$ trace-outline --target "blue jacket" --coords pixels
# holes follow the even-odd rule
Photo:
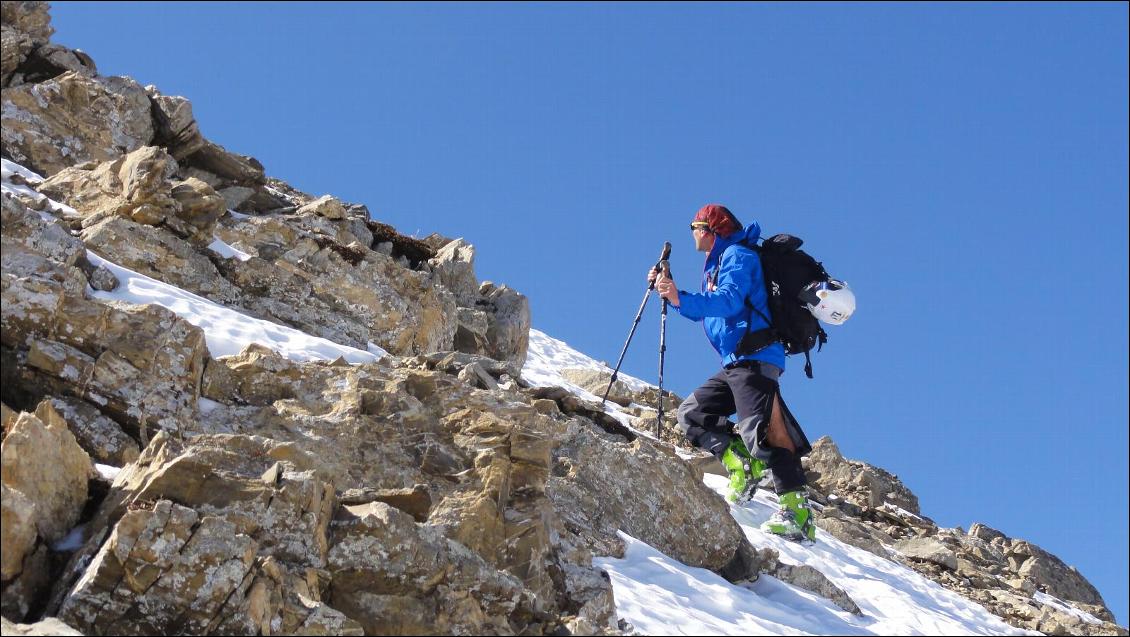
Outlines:
[[[705,260],[701,294],[679,291],[679,313],[689,319],[703,322],[707,338],[722,358],[723,367],[738,360],[760,360],[785,370],[785,352],[781,343],[775,343],[754,354],[739,357],[734,355],[737,344],[748,332],[768,327],[767,321],[745,304],[747,298],[764,316],[770,316],[759,256],[753,250],[738,244],[742,241],[755,242],[760,235],[760,226],[752,221],[747,227],[725,238],[716,235],[714,246]]]

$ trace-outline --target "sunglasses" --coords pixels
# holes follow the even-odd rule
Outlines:
[[[709,233],[710,231],[709,227],[705,224],[700,222],[689,224],[692,231],[698,230],[702,230],[704,232]]]

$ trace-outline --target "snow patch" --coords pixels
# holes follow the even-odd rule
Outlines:
[[[1052,607],[1062,612],[1072,616],[1084,622],[1092,624],[1103,624],[1102,620],[1089,613],[1078,609],[1072,606],[1068,603],[1053,596],[1042,592],[1037,592],[1033,594],[1033,599],[1038,602]]]
[[[765,575],[752,584],[734,585],[708,570],[688,566],[621,532],[627,548],[624,559],[596,558],[593,564],[610,574],[619,617],[628,621],[642,634],[696,635],[887,635],[891,634],[964,635],[1040,634],[1011,627],[982,607],[930,581],[906,567],[841,542],[819,531],[815,545],[806,546],[765,533],[758,528],[777,507],[776,497],[760,490],[753,500],[741,506],[731,505],[732,513],[754,546],[775,548],[783,564],[806,564],[817,569],[843,590],[858,604],[864,615],[853,615],[818,596]],[[703,482],[721,495],[727,488],[727,478],[707,473]]]
[[[241,261],[248,261],[253,255],[244,252],[228,244],[218,237],[214,237],[214,239],[208,246],[209,249],[225,258],[235,258]]]
[[[256,343],[272,349],[288,359],[300,362],[319,360],[331,361],[341,358],[352,364],[373,362],[379,358],[378,354],[343,345],[284,326],[248,316],[171,285],[156,280],[113,263],[88,250],[88,257],[95,266],[103,266],[114,273],[121,284],[113,291],[87,290],[95,298],[139,304],[155,304],[166,308],[204,331],[209,351],[214,358],[239,354],[249,344]]]
[[[56,552],[73,552],[81,548],[84,542],[84,535],[86,524],[80,524],[72,529],[67,535],[51,545],[51,549]]]
[[[121,468],[109,465],[96,463],[95,468],[99,475],[110,482],[114,481],[121,470]]]
[[[4,182],[9,182],[13,175],[20,175],[26,181],[33,184],[41,183],[44,179],[42,176],[19,164],[4,158],[0,158],[0,176]]]

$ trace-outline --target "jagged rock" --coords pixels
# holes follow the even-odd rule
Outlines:
[[[444,236],[438,233],[433,233],[420,240],[430,247],[434,251],[438,251],[454,239]]]
[[[2,442],[2,482],[9,488],[23,493],[35,506],[35,525],[39,536],[50,543],[63,537],[77,522],[87,499],[88,480],[93,470],[88,454],[80,447],[62,419],[55,414],[45,422],[31,413],[21,413]]]
[[[185,97],[162,95],[154,85],[144,87],[153,105],[153,115],[155,127],[154,143],[166,148],[174,159],[181,160],[201,149],[207,143],[200,132],[192,110],[191,102]]]
[[[29,209],[23,202],[12,197],[5,196],[0,199],[2,232],[3,256],[6,271],[15,271],[18,267],[15,262],[24,258],[24,253],[30,252],[57,262],[65,266],[79,266],[85,259],[86,248],[81,240],[74,237],[58,222]]]
[[[143,425],[176,431],[195,416],[199,382],[206,350],[203,332],[160,306],[137,306],[119,303],[105,303],[85,297],[86,280],[76,268],[69,268],[29,251],[13,262],[5,250],[3,280],[4,313],[0,325],[4,346],[14,349],[17,364],[11,380],[34,398],[46,395],[71,395],[93,402],[105,414],[137,433]]]
[[[61,417],[63,423],[68,426],[79,444],[95,462],[119,467],[136,460],[140,452],[137,442],[123,432],[118,424],[104,415],[91,404],[74,398],[55,397],[42,402],[36,411],[36,416],[45,423]]]
[[[86,77],[93,78],[97,76],[97,68],[90,56],[80,50],[73,50],[58,44],[48,43],[33,49],[12,77],[9,85],[16,85],[42,82],[56,77],[68,71]]]
[[[183,165],[206,171],[215,175],[224,181],[226,185],[254,186],[265,183],[266,179],[262,165],[259,161],[252,157],[238,155],[231,153],[221,146],[210,141],[205,140],[203,144],[199,149],[183,158]]]
[[[1020,564],[1013,569],[1022,577],[1031,581],[1039,588],[1060,599],[1094,605],[1105,608],[1106,604],[1097,590],[1073,568],[1069,566],[1057,557],[1031,543],[1020,540],[1012,542],[1007,555],[1011,562]]]
[[[0,609],[4,616],[20,621],[28,618],[33,608],[38,606],[43,597],[50,589],[52,582],[52,563],[51,552],[47,543],[39,542],[34,550],[30,552],[24,557],[22,572],[11,581],[4,582],[3,592],[0,596]]]
[[[35,547],[38,534],[36,523],[39,517],[36,503],[26,496],[21,491],[11,488],[5,483],[0,483],[2,494],[0,501],[2,505],[2,524],[0,524],[0,533],[3,549],[0,567],[0,580],[7,582],[12,580],[22,572],[25,558]]]
[[[35,49],[45,46],[54,30],[50,25],[50,16],[48,12],[48,2],[13,1],[2,3],[2,64],[0,64],[0,79],[4,88],[8,87],[13,74],[25,61]]]
[[[53,175],[61,170],[90,160],[103,161],[111,160],[149,144],[154,135],[149,100],[143,88],[131,79],[123,77],[86,77],[72,71],[47,81],[5,89],[2,107],[2,139],[6,153],[15,161],[43,175]]]
[[[494,378],[483,369],[483,367],[477,363],[471,363],[463,368],[458,375],[459,378],[470,384],[489,390],[497,389],[498,385]]]
[[[112,291],[118,288],[119,282],[116,276],[107,267],[100,266],[95,269],[89,280],[91,287],[100,291]]]
[[[472,309],[480,298],[479,287],[474,271],[475,247],[461,238],[445,243],[437,249],[436,255],[428,261],[436,278],[454,294],[458,306]]]
[[[970,537],[975,537],[985,542],[991,542],[996,539],[1001,539],[1008,540],[1007,536],[1003,533],[999,531],[981,523],[973,523],[967,533]]]
[[[841,588],[837,586],[819,571],[811,566],[802,564],[796,565],[778,564],[771,574],[778,579],[789,583],[797,587],[814,593],[831,601],[840,608],[855,615],[862,615],[862,611],[851,597]]]
[[[599,554],[621,556],[623,549],[615,531],[620,530],[689,565],[719,570],[729,563],[745,539],[724,501],[703,485],[699,477],[670,451],[641,438],[629,443],[610,443],[595,435],[591,429],[579,428],[558,453],[548,493],[560,510],[567,511],[565,525],[588,541],[590,548]],[[685,532],[686,525],[691,525],[699,531],[691,535]]]
[[[180,235],[193,238],[203,245],[212,241],[214,224],[226,211],[226,201],[210,186],[197,178],[189,177],[189,179],[172,184],[171,195],[178,205],[175,215],[166,219],[166,224]]]
[[[504,634],[523,631],[548,619],[537,597],[529,593],[518,579],[491,568],[481,557],[425,526],[418,526],[410,516],[384,503],[375,502],[365,505],[344,507],[333,527],[333,546],[329,554],[329,568],[332,578],[329,603],[361,622],[367,634]]]
[[[493,359],[514,362],[519,368],[524,365],[526,358],[531,320],[528,298],[505,285],[497,286],[488,281],[481,284],[479,291],[482,298],[476,302],[476,308],[487,312],[490,323],[487,335],[490,350],[486,353]]]
[[[486,355],[489,350],[488,334],[490,325],[488,316],[485,312],[465,307],[458,307],[458,323],[453,346],[457,351],[472,354]]]
[[[237,243],[258,257],[246,261],[228,260],[218,264],[224,277],[243,291],[242,305],[256,316],[284,323],[333,341],[364,349],[370,341],[398,356],[452,349],[458,319],[453,296],[440,286],[434,286],[426,273],[404,269],[393,260],[358,244],[351,219],[335,221],[316,216],[268,216],[229,221],[216,233],[231,245]]]
[[[423,485],[415,485],[409,489],[351,489],[344,492],[338,499],[342,505],[354,506],[378,501],[385,503],[409,514],[418,522],[426,522],[432,503],[427,488]]]
[[[136,463],[124,470],[94,523],[102,527],[73,562],[58,590],[63,593],[58,616],[73,626],[100,634],[214,634],[298,633],[318,629],[357,634],[359,626],[322,602],[319,571],[326,566],[329,524],[334,506],[332,485],[278,457],[277,446],[257,439],[236,436],[200,437],[185,446],[161,433]],[[74,581],[85,558],[91,561],[84,576]],[[129,609],[140,606],[148,611],[138,618]],[[97,537],[110,532],[104,544]]]
[[[883,545],[894,545],[894,538],[880,530],[865,524],[858,520],[846,515],[838,509],[833,507],[825,507],[817,517],[816,523],[819,528],[845,543],[881,556],[887,556]]]
[[[608,390],[611,377],[611,372],[591,369],[563,369],[560,374],[569,381],[599,397],[603,397],[606,390],[609,391],[607,400],[626,407],[639,399],[624,381],[617,379]]]
[[[254,359],[248,354],[209,363],[204,394],[220,404],[202,416],[201,427],[245,431],[304,447],[317,460],[321,469],[354,498],[353,489],[426,489],[431,506],[424,514],[429,525],[483,557],[490,565],[515,577],[541,599],[559,599],[567,588],[571,612],[586,609],[590,620],[608,622],[611,590],[607,582],[591,573],[591,551],[566,528],[546,492],[555,441],[566,434],[567,423],[541,416],[529,405],[516,402],[517,394],[503,402],[494,393],[479,391],[449,374],[405,367],[390,369],[374,366],[335,367],[329,364],[294,364],[262,351]],[[253,387],[257,397],[251,405],[247,392]],[[566,573],[564,582],[553,573]]]
[[[863,463],[844,459],[833,441],[825,436],[814,442],[812,452],[803,460],[809,482],[823,492],[846,498],[862,506],[878,508],[888,503],[899,507],[915,515],[921,515],[917,497],[905,487],[897,477],[879,468]]]
[[[3,3],[1,17],[4,25],[16,31],[28,35],[36,45],[47,43],[55,30],[50,26],[49,3],[40,1],[17,0]]]
[[[146,146],[117,159],[89,168],[85,165],[64,170],[41,183],[37,189],[54,199],[64,201],[78,211],[80,218],[71,221],[88,228],[110,218],[119,216],[141,224],[153,226],[166,226],[181,236],[205,245],[210,242],[216,221],[226,210],[224,199],[204,182],[194,177],[179,182],[172,179],[178,168],[176,162],[162,147]]]
[[[461,352],[438,351],[427,354],[424,358],[426,365],[430,368],[443,371],[449,374],[457,374],[466,366],[472,364],[478,364],[494,378],[499,378],[503,375],[508,375],[515,379],[520,373],[520,367],[510,362],[497,360],[483,356]]]
[[[955,553],[944,545],[931,538],[912,538],[896,543],[895,548],[904,555],[908,557],[929,561],[954,571],[958,569],[958,559]]]
[[[3,627],[1,632],[5,635],[22,636],[64,636],[81,635],[83,634],[55,618],[48,618],[32,624],[25,624],[13,623],[6,618],[2,618]]]
[[[346,211],[341,201],[330,195],[325,195],[317,199],[298,208],[297,213],[304,215],[316,215],[333,220],[338,220],[346,218]]]
[[[224,198],[226,207],[230,210],[237,210],[256,193],[255,189],[241,186],[232,186],[218,190],[220,195]]]
[[[4,24],[0,26],[0,86],[7,88],[16,70],[28,57],[35,46],[33,39],[30,35],[9,27],[5,16]]]
[[[207,298],[221,304],[233,304],[239,297],[239,289],[226,280],[210,259],[196,250],[191,244],[164,229],[138,223],[122,217],[113,216],[82,230],[81,238],[92,251],[103,256],[113,255],[112,259],[116,264]]]

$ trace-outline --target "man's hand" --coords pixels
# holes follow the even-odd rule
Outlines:
[[[656,289],[661,297],[665,299],[676,307],[680,307],[678,289],[673,280],[667,276],[660,274],[656,280]]]

